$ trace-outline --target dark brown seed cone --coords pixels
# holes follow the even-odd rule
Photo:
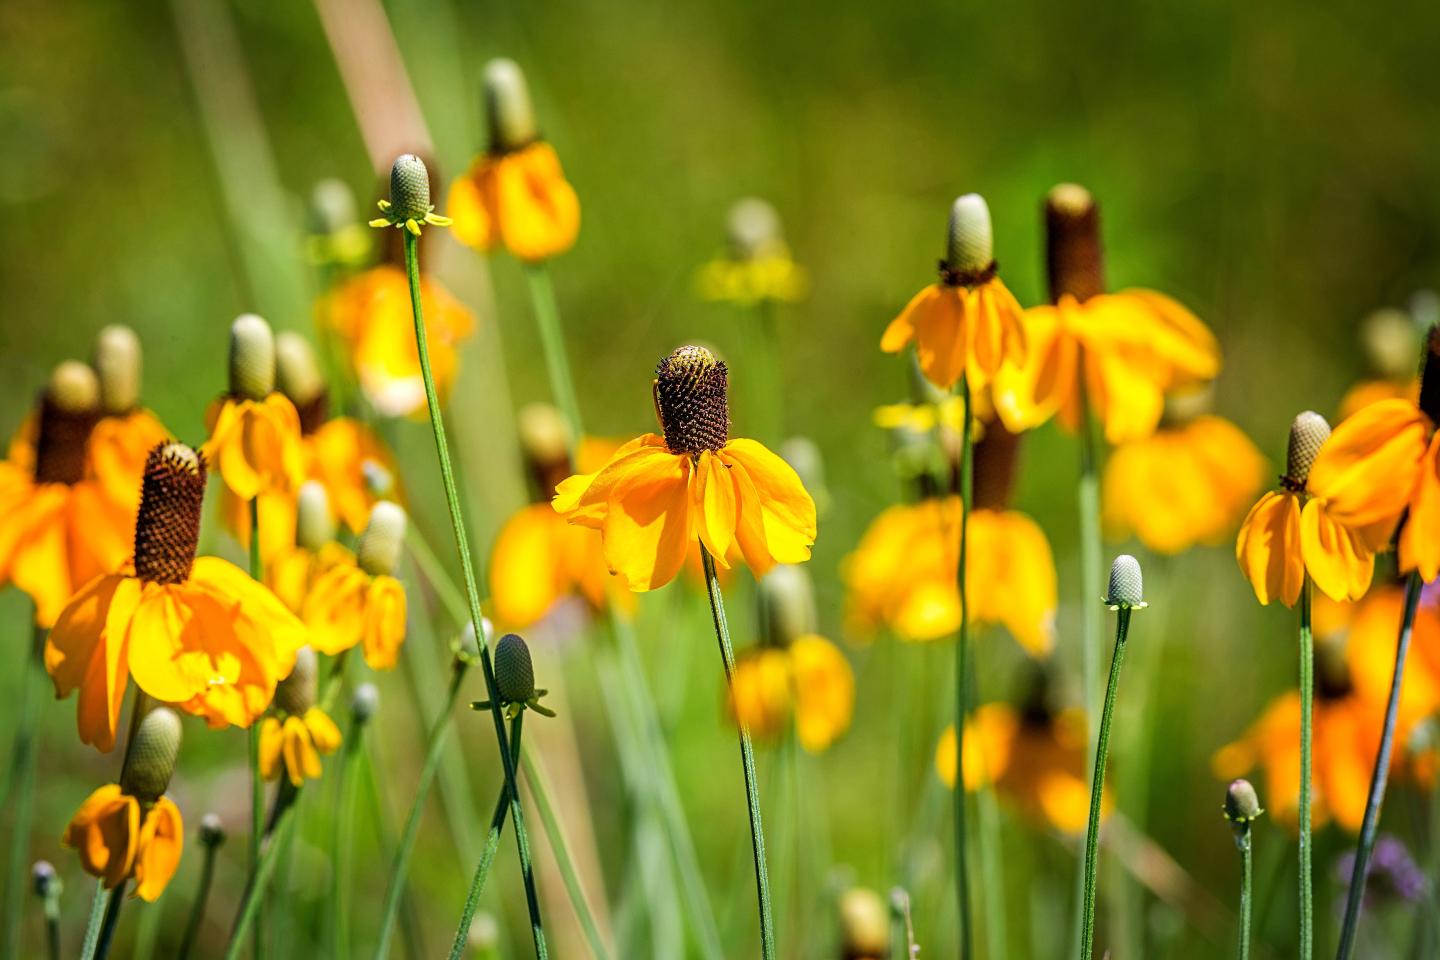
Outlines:
[[[323,390],[310,400],[304,403],[296,404],[302,435],[309,436],[313,434],[329,420],[329,403],[328,391]]]
[[[1082,302],[1104,291],[1103,260],[1099,229],[1098,208],[1088,190],[1073,184],[1061,184],[1052,189],[1046,198],[1045,209],[1048,277],[1051,302],[1058,302],[1062,295],[1069,295]]]
[[[997,418],[986,423],[984,435],[974,448],[973,505],[975,509],[1003,510],[1008,507],[1013,490],[1020,443],[1020,436],[1009,432]]]
[[[153,448],[147,458],[135,534],[135,572],[140,579],[150,582],[169,584],[181,583],[188,579],[196,552],[207,472],[203,455],[180,443],[163,443]]]
[[[42,395],[39,404],[39,427],[36,446],[35,479],[38,483],[76,484],[84,477],[86,446],[92,430],[100,418],[99,411],[94,409],[80,411],[64,409],[48,396]]]
[[[1419,407],[1433,422],[1440,425],[1440,326],[1432,326],[1427,336],[1424,360],[1422,365]]]
[[[668,449],[673,453],[697,454],[705,450],[717,451],[729,440],[728,393],[728,377],[726,365],[705,348],[694,345],[681,347],[660,361],[654,386],[654,395]]]

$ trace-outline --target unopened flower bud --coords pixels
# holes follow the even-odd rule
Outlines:
[[[127,326],[117,324],[104,327],[97,335],[93,356],[93,366],[98,377],[100,406],[105,415],[121,415],[134,410],[138,404],[141,380],[142,351],[138,336]]]
[[[1116,609],[1124,608],[1131,609],[1143,608],[1146,604],[1143,599],[1143,584],[1141,568],[1137,560],[1131,555],[1118,555],[1113,562],[1109,578],[1109,586],[1105,600],[1107,604]]]
[[[46,897],[55,892],[55,887],[60,881],[53,864],[45,860],[38,860],[33,864],[31,876],[34,890],[37,896]]]
[[[678,348],[659,362],[654,387],[655,399],[667,447],[673,453],[697,454],[706,450],[715,451],[724,447],[729,438],[728,392],[728,374],[726,364],[703,346],[689,345]]]
[[[512,633],[502,637],[496,646],[494,656],[494,668],[497,691],[502,703],[523,703],[535,696],[535,685],[532,659],[527,645],[521,637]]]
[[[842,894],[839,901],[839,915],[841,938],[841,956],[846,960],[879,960],[889,955],[889,909],[879,894],[867,888],[853,886]]]
[[[1289,436],[1285,482],[1287,486],[1297,491],[1304,489],[1311,468],[1323,445],[1330,435],[1331,429],[1324,417],[1313,411],[1304,411],[1293,420]]]
[[[1389,379],[1402,380],[1413,376],[1416,370],[1420,344],[1420,331],[1408,313],[1394,308],[1384,308],[1371,313],[1361,323],[1361,340],[1372,367],[1377,375]]]
[[[386,498],[392,495],[394,488],[394,478],[392,473],[382,464],[372,459],[365,459],[361,465],[361,471],[363,483],[366,491],[370,496],[378,498]]]
[[[127,750],[127,758],[121,774],[120,785],[123,792],[147,803],[152,803],[161,797],[167,790],[181,745],[182,728],[179,716],[168,707],[157,706],[143,717]]]
[[[971,193],[959,197],[953,202],[948,221],[946,257],[946,267],[958,283],[972,284],[994,264],[992,221],[987,203],[979,194]]]
[[[380,697],[378,689],[373,683],[366,682],[359,685],[354,691],[351,701],[351,708],[352,716],[356,724],[362,724],[368,722],[378,710],[380,703]]]
[[[314,554],[336,538],[336,521],[330,506],[327,489],[320,481],[312,480],[301,485],[297,498],[296,545]]]
[[[760,198],[748,197],[743,198],[732,205],[727,216],[727,236],[732,255],[736,260],[752,260],[772,252],[784,244],[782,226],[778,213],[771,204]]]
[[[401,154],[394,162],[391,172],[391,216],[395,221],[402,222],[409,220],[423,221],[431,208],[429,174],[424,161],[414,154]]]
[[[1227,789],[1224,804],[1224,812],[1226,819],[1235,824],[1247,824],[1257,819],[1263,813],[1254,786],[1247,779],[1236,779],[1231,782]]]
[[[496,58],[486,64],[483,80],[483,92],[492,154],[502,154],[523,148],[538,138],[536,122],[527,83],[523,71],[514,61],[507,58]]]
[[[333,234],[357,224],[358,216],[355,196],[348,184],[337,178],[328,178],[317,182],[312,190],[309,205],[310,232],[320,235]]]
[[[405,536],[407,518],[404,509],[394,502],[381,500],[373,506],[366,529],[362,534],[357,545],[357,561],[361,569],[372,576],[392,575],[398,566]]]
[[[211,849],[218,848],[226,840],[226,833],[221,818],[215,812],[207,812],[202,818],[200,823],[199,838],[202,845]]]
[[[307,645],[297,651],[295,663],[289,675],[277,684],[274,697],[275,706],[290,716],[302,717],[315,705],[318,694],[318,659],[314,650]]]
[[[297,408],[311,404],[325,392],[325,382],[310,342],[302,335],[287,331],[276,335],[275,343],[276,386]]]
[[[229,380],[230,392],[233,396],[254,401],[263,400],[274,390],[276,374],[276,354],[275,339],[269,323],[256,314],[243,314],[233,321],[230,334],[229,361]]]
[[[518,438],[527,459],[532,463],[550,463],[560,459],[568,459],[571,440],[570,431],[563,416],[557,408],[550,404],[542,403],[530,403],[521,408],[517,415],[517,428]]]
[[[93,369],[80,361],[68,360],[62,362],[55,367],[46,386],[46,399],[57,409],[67,413],[86,413],[96,410],[100,401],[100,384]]]
[[[780,564],[758,580],[757,587],[757,598],[760,610],[761,643],[768,646],[786,647],[798,637],[816,633],[819,628],[813,586],[808,570],[802,565]]]

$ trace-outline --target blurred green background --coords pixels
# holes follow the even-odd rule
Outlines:
[[[1277,460],[1294,411],[1333,410],[1343,388],[1363,372],[1355,324],[1372,307],[1399,304],[1440,276],[1440,86],[1434,82],[1435,9],[1381,17],[1370,4],[1111,3],[1100,12],[1026,1],[992,8],[955,4],[561,2],[520,5],[393,0],[384,6],[447,180],[483,145],[478,79],[488,57],[510,55],[527,69],[545,136],[554,143],[583,204],[580,241],[553,269],[582,405],[595,433],[630,436],[651,426],[648,379],[657,358],[683,340],[704,339],[735,355],[736,433],[745,434],[743,345],[734,311],[696,301],[693,271],[724,247],[724,211],[742,194],[770,198],[814,284],[810,299],[779,314],[786,428],[821,444],[833,495],[812,561],[827,633],[839,637],[842,596],[836,569],[872,517],[900,494],[872,408],[905,395],[905,365],[876,349],[882,327],[932,275],[951,198],[975,190],[989,199],[1004,278],[1024,304],[1043,300],[1039,199],[1061,179],[1087,184],[1101,201],[1111,286],[1152,286],[1182,299],[1213,327],[1227,351],[1217,404]],[[15,3],[0,5],[0,127],[7,131],[0,194],[0,429],[14,429],[54,362],[88,354],[95,330],[109,321],[132,324],[147,345],[146,401],[182,439],[200,441],[206,403],[223,388],[227,324],[239,311],[260,310],[278,327],[309,330],[316,280],[301,258],[305,197],[317,179],[340,176],[369,204],[383,166],[368,153],[321,17],[313,5],[181,0],[163,5]],[[1135,657],[1165,645],[1143,718],[1157,745],[1147,810],[1129,812],[1221,904],[1233,901],[1234,859],[1208,760],[1292,680],[1291,615],[1257,608],[1225,547],[1158,564],[1153,608],[1136,622]],[[753,954],[741,786],[702,603],[677,586],[646,600],[647,644],[695,841],[734,956]],[[859,694],[852,734],[811,766],[800,821],[823,820],[835,863],[882,892],[894,882],[892,849],[919,813],[895,808],[883,782],[896,766],[892,716],[901,710],[935,729],[949,649],[852,649]],[[445,239],[426,255],[481,318],[452,408],[480,545],[523,497],[510,407],[549,395],[520,268],[502,257],[489,265]],[[49,706],[30,856],[53,859],[67,878],[66,925],[78,937],[91,886],[56,840],[74,805],[116,766],[73,742],[73,703]],[[594,674],[572,644],[545,655],[568,682],[609,899],[619,901],[627,885],[626,806]],[[1065,845],[1006,817],[1005,841],[1021,868],[1006,872],[1013,955],[1054,955],[1067,939],[1071,862]],[[1076,663],[1075,444],[1051,425],[1026,438],[1018,505],[1042,522],[1057,552],[1061,593],[1059,657]],[[471,864],[458,862],[438,804],[426,821],[414,882],[431,956],[448,940]],[[188,824],[243,788],[239,734],[209,734],[192,725],[178,789]],[[380,680],[389,710],[381,727],[390,805],[403,812],[420,758],[418,725],[406,687],[415,666]],[[1270,823],[1260,832],[1260,881],[1275,887],[1257,934],[1277,956],[1293,944],[1293,851]],[[450,555],[424,425],[401,425],[419,522]],[[1213,957],[1221,948],[1148,897],[1139,908],[1156,955]],[[458,717],[482,830],[497,780],[488,721]],[[917,894],[916,931],[928,957],[952,950],[951,899],[936,882]],[[997,633],[980,641],[982,700],[1012,693],[1014,645]],[[828,916],[787,910],[786,955],[833,956]],[[157,956],[177,934],[200,861],[193,844],[167,899]],[[510,860],[502,860],[485,905],[523,934],[523,907]],[[1333,922],[1331,863],[1347,839],[1331,830],[1321,836],[1316,866],[1321,930]],[[238,837],[212,906],[213,936],[221,937],[241,885]],[[294,902],[313,905],[325,890],[320,849],[299,850]],[[924,792],[934,735],[919,729],[902,760],[916,806]],[[356,877],[361,907],[378,905],[388,866],[367,849]],[[23,655],[28,604],[12,590],[0,597],[15,664]],[[411,632],[441,668],[450,624]],[[782,758],[762,750],[767,805],[779,806]],[[943,876],[949,818],[938,817],[929,871]],[[339,21],[362,33],[371,4],[332,4]],[[732,598],[742,646],[752,624],[744,582]],[[0,694],[13,703],[22,671],[0,669]],[[828,867],[809,880],[815,903],[835,878]],[[1401,820],[1416,802],[1400,789],[1387,812]],[[914,690],[893,682],[893,666],[908,656]],[[419,146],[394,129],[384,155]],[[569,911],[555,883],[552,913]],[[212,528],[214,550],[236,549]]]

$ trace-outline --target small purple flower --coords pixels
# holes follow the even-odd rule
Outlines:
[[[1375,843],[1367,869],[1366,884],[1362,907],[1367,910],[1400,902],[1417,902],[1425,895],[1426,881],[1424,875],[1402,841],[1390,835],[1381,835]],[[1335,875],[1347,892],[1354,871],[1355,853],[1350,851],[1337,861]]]

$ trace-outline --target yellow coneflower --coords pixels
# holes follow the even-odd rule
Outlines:
[[[507,59],[494,59],[486,66],[483,85],[490,135],[488,151],[474,161],[469,170],[452,184],[447,205],[456,238],[483,253],[502,248],[527,263],[546,260],[570,249],[579,233],[580,211],[576,192],[565,179],[556,151],[538,135],[526,80],[518,65]]]
[[[112,890],[132,878],[136,881],[135,895],[149,903],[159,898],[178,867],[183,849],[183,821],[178,807],[165,795],[180,747],[181,727],[178,715],[163,706],[150,711],[138,725],[119,782],[99,788],[84,801],[67,826],[61,842],[78,851],[84,871],[102,880],[105,888]]]
[[[265,582],[291,611],[300,614],[309,595],[322,574],[334,566],[354,562],[352,553],[335,541],[337,529],[326,489],[319,481],[310,480],[302,486],[296,499],[296,516],[295,531],[288,549],[279,552],[266,567]]]
[[[553,506],[572,523],[599,529],[608,568],[624,577],[631,590],[647,591],[671,581],[699,540],[722,569],[733,546],[738,548],[745,562],[758,577],[778,564],[808,561],[816,533],[815,506],[792,467],[755,440],[729,438],[727,367],[703,347],[685,346],[661,360],[654,385],[655,404],[663,435],[646,434],[623,445],[599,472],[569,478],[559,485]]]
[[[1107,461],[1102,480],[1102,511],[1105,527],[1112,538],[1121,539],[1131,534],[1157,553],[1176,554],[1198,544],[1218,544],[1236,528],[1265,479],[1265,460],[1247,436],[1230,421],[1189,407],[1194,398],[1187,397],[1168,402],[1170,412],[1153,435],[1117,446]]]
[[[261,726],[259,759],[261,776],[267,780],[277,779],[283,770],[293,787],[301,787],[306,779],[318,779],[322,772],[320,756],[333,753],[341,744],[341,733],[327,713],[316,704],[318,688],[318,664],[314,651],[308,647],[300,649],[292,673],[277,686],[274,706],[277,714],[266,718]]]
[[[181,443],[158,445],[148,457],[134,537],[133,562],[83,585],[60,613],[45,645],[45,664],[60,698],[79,690],[77,722],[81,740],[107,752],[113,747],[121,703],[131,677],[148,696],[205,718],[213,726],[249,726],[268,706],[277,682],[291,670],[296,650],[304,644],[305,628],[270,591],[221,558],[195,556],[206,477],[205,457]]]
[[[405,638],[406,596],[403,587],[393,574],[398,565],[405,535],[406,515],[401,507],[383,500],[374,507],[354,559],[338,560],[316,578],[304,602],[302,616],[311,633],[311,644],[317,651],[333,656],[360,643],[366,663],[373,669],[389,669],[395,665],[400,647]]]
[[[946,390],[966,375],[972,392],[986,385],[1004,363],[1021,364],[1027,355],[1026,334],[1021,322],[1021,307],[999,278],[993,251],[992,225],[987,204],[978,194],[966,194],[953,203],[949,221],[947,255],[940,263],[940,280],[919,292],[885,330],[880,345],[884,352],[897,352],[913,341],[923,374],[935,385]]]
[[[1104,291],[1097,208],[1088,191],[1069,183],[1052,189],[1046,204],[1051,289],[1062,291],[1054,304],[1029,309],[1023,319],[1029,349],[1021,361],[1008,363],[995,378],[995,404],[1007,427],[1017,432],[1037,426],[1055,415],[1069,432],[1079,431],[1086,402],[1102,424],[1110,444],[1145,437],[1159,424],[1165,392],[1213,380],[1220,370],[1220,350],[1214,337],[1201,321],[1177,301],[1151,290],[1132,289],[1109,295]]]
[[[91,368],[72,360],[57,366],[40,398],[30,434],[24,432],[11,445],[9,459],[0,463],[0,584],[13,583],[35,602],[35,623],[42,627],[51,626],[76,589],[94,577],[118,567],[127,554],[132,514],[112,499],[87,465],[87,445],[99,415],[99,386]]]
[[[1291,428],[1285,475],[1281,478],[1279,490],[1267,492],[1251,509],[1239,531],[1236,547],[1237,560],[1262,605],[1277,599],[1291,607],[1298,600],[1307,572],[1322,591],[1335,600],[1354,600],[1362,596],[1370,584],[1374,567],[1374,553],[1388,535],[1388,530],[1353,531],[1339,522],[1326,499],[1316,496],[1313,484],[1314,464],[1332,432],[1319,414],[1308,411],[1297,416]]]
[[[793,260],[784,238],[778,214],[770,204],[758,198],[744,198],[733,205],[728,216],[729,251],[727,255],[706,263],[697,274],[697,288],[702,299],[748,306],[765,302],[795,302],[803,299],[810,288],[807,272]]]

